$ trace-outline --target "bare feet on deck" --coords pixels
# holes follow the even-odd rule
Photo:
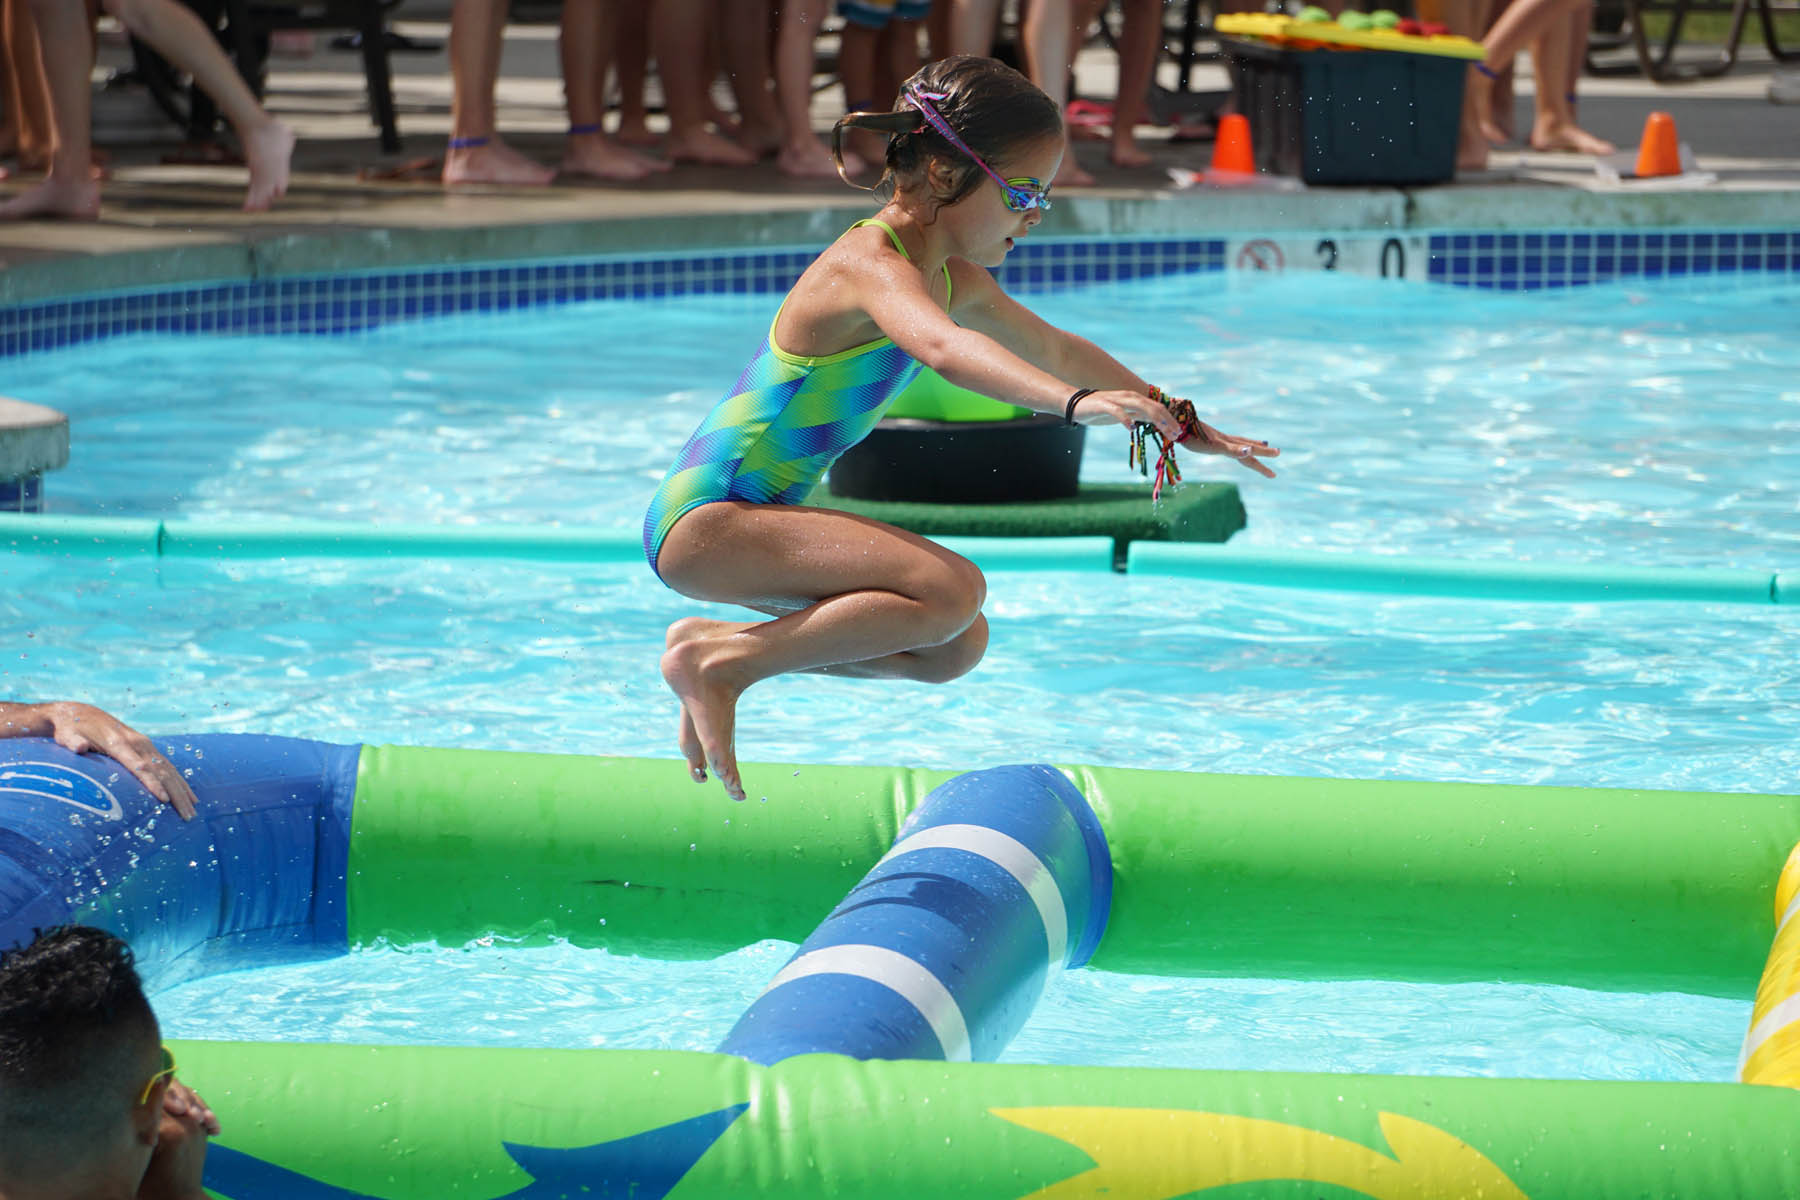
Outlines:
[[[490,136],[477,145],[454,146],[446,152],[441,181],[448,186],[479,184],[547,186],[556,173],[518,152],[495,136]]]
[[[100,186],[92,177],[72,181],[53,175],[0,205],[0,221],[43,217],[90,221],[98,219],[100,207]]]
[[[568,139],[560,168],[563,175],[614,181],[635,181],[670,169],[670,163],[637,152],[602,136],[591,134],[571,134]]]
[[[1614,153],[1617,147],[1611,142],[1591,134],[1571,122],[1558,121],[1553,118],[1535,119],[1529,143],[1534,150],[1553,151],[1598,156]]]
[[[1128,136],[1122,138],[1114,136],[1109,153],[1109,159],[1113,166],[1131,169],[1149,167],[1153,161],[1151,155],[1137,144],[1134,137]]]
[[[292,129],[278,121],[272,120],[241,139],[246,164],[249,170],[249,186],[242,209],[247,212],[265,212],[286,193],[289,183],[291,160],[296,138]]]
[[[613,135],[613,140],[625,145],[641,148],[657,147],[663,139],[660,135],[650,130],[647,124],[641,119],[628,119],[622,116]]]
[[[725,137],[707,130],[701,130],[679,135],[671,133],[666,152],[671,162],[726,166],[750,166],[758,162],[758,155]]]
[[[776,164],[781,173],[794,178],[836,178],[837,168],[828,148],[809,132],[802,137],[784,144],[777,155]],[[862,160],[852,152],[844,152],[844,171],[853,177],[862,172],[865,166]]]
[[[734,801],[747,799],[737,768],[734,745],[735,705],[744,688],[727,678],[726,663],[718,652],[723,639],[744,626],[701,618],[685,618],[672,623],[666,634],[666,649],[660,661],[663,677],[682,705],[677,739],[695,782],[704,782],[709,765]]]
[[[1093,186],[1096,182],[1094,176],[1079,165],[1072,153],[1065,156],[1058,172],[1052,183],[1059,187],[1078,187]]]

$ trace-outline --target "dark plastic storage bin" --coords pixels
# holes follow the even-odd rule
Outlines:
[[[1292,50],[1255,41],[1221,39],[1230,62],[1237,109],[1248,117],[1257,169],[1320,184],[1426,184],[1450,180],[1454,172],[1467,60],[1445,56],[1370,50]]]
[[[830,469],[827,482],[831,493],[853,499],[948,503],[998,503],[1048,500],[1076,496],[1086,426],[1065,424],[1061,417],[1036,415],[1015,420],[947,422],[902,418],[883,419],[867,438],[843,454]]]

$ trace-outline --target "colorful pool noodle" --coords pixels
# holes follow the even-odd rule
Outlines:
[[[1152,1200],[1229,1186],[1235,1198],[1290,1197],[1308,1183],[1362,1194],[1598,1199],[1800,1195],[1800,1091],[1788,1087],[1322,1075],[881,1061],[809,1053],[765,1067],[735,1056],[676,1052],[180,1042],[176,1056],[227,1126],[207,1158],[208,1191],[227,1200],[544,1200],[565,1195],[699,1200],[747,1195]],[[457,944],[487,932],[691,958],[770,937],[801,940],[892,845],[905,817],[950,773],[855,767],[750,767],[773,782],[767,804],[730,805],[671,762],[381,747],[209,735],[158,742],[193,778],[205,815],[183,824],[111,764],[29,739],[0,745],[0,945],[30,936],[24,920],[89,919],[131,935],[159,980],[387,938]],[[1769,955],[1767,916],[1782,858],[1800,837],[1800,797],[1201,775],[1065,767],[1108,835],[1116,890],[1095,965],[1184,973],[1574,982],[1601,987],[1742,995]]]
[[[993,1061],[1026,1022],[1051,974],[1088,961],[1106,924],[1112,873],[1103,832],[1087,803],[1066,777],[1048,766],[1005,766],[961,775],[935,788],[903,824],[895,844],[807,939],[732,1029],[718,1049],[766,1065],[800,1054],[835,1053],[857,1058]]]
[[[1767,963],[1759,985],[1739,1067],[1739,1078],[1746,1083],[1800,1088],[1800,844],[1796,844],[1777,883],[1775,902],[1776,930]]]

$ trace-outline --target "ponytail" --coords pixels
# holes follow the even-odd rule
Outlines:
[[[886,113],[868,112],[849,113],[835,123],[832,132],[831,154],[840,178],[852,186],[872,192],[880,183],[864,187],[851,180],[845,168],[842,150],[842,137],[844,128],[867,129],[884,133],[890,136],[916,132],[924,126],[923,118],[915,109],[905,109]]]

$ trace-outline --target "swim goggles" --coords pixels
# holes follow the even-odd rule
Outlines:
[[[151,1093],[159,1081],[167,1078],[171,1078],[176,1070],[176,1063],[173,1055],[167,1046],[161,1047],[162,1067],[150,1079],[146,1084],[138,1102],[140,1106],[148,1103]]]
[[[1004,204],[1009,210],[1022,213],[1034,210],[1046,212],[1051,208],[1050,194],[1051,186],[1038,179],[1027,177],[1007,179],[1001,177],[967,145],[929,101],[946,99],[947,93],[929,93],[913,88],[907,88],[902,95],[923,117],[928,124],[955,148],[969,158],[1000,187]]]

